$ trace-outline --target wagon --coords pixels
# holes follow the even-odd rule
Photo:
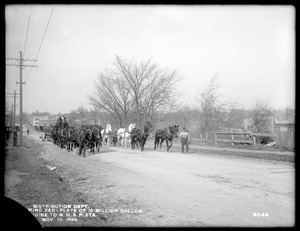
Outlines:
[[[51,127],[44,127],[43,130],[44,136],[42,137],[43,141],[46,140],[51,142],[52,141],[51,136]]]

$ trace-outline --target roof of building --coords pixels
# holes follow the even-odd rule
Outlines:
[[[46,112],[35,112],[31,114],[34,116],[48,116],[48,113]]]

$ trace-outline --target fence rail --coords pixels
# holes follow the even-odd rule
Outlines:
[[[232,143],[233,146],[236,143],[244,143],[256,145],[257,143],[256,141],[258,137],[271,137],[275,139],[273,140],[276,140],[276,136],[275,134],[265,133],[252,133],[246,132],[248,133],[234,132],[216,132],[215,135],[215,144],[218,145],[218,142],[225,142]],[[218,138],[218,135],[230,135],[231,137],[231,139],[222,139]],[[234,135],[237,135],[245,137],[247,139],[235,139]]]
[[[243,143],[252,144],[254,143],[252,139],[251,141],[251,133],[247,133],[233,132],[216,132],[215,135],[215,144],[218,145],[218,142],[225,142],[232,143],[232,147],[235,143]],[[218,138],[218,135],[230,135],[231,137],[231,139],[222,139]],[[243,136],[249,138],[247,139],[235,139],[234,136],[236,135]]]

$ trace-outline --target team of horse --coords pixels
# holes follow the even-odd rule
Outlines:
[[[68,126],[68,125],[60,127],[58,123],[51,127],[51,136],[52,142],[62,148],[66,148],[68,151],[72,151],[78,148],[78,152],[79,156],[85,156],[86,149],[90,149],[93,154],[95,149],[99,152],[102,141],[102,134],[101,136],[102,127],[98,125],[94,125],[86,126],[83,125],[77,128],[73,126]]]
[[[107,124],[105,128],[99,125],[82,125],[79,127],[69,126],[66,121],[60,124],[58,122],[51,127],[51,134],[52,142],[62,148],[65,148],[69,151],[77,150],[78,155],[85,157],[87,148],[93,153],[100,151],[100,147],[105,146],[126,147],[130,144],[132,149],[138,148],[142,151],[144,151],[145,145],[148,138],[153,131],[153,126],[150,122],[146,122],[144,126],[138,127],[133,123],[128,126],[128,129],[124,127],[123,128],[113,129],[111,124]],[[178,137],[178,133],[179,125],[175,125],[162,129],[158,129],[155,134],[154,151],[160,145],[161,150],[163,142],[166,141],[167,151],[169,151],[172,145],[172,141],[174,137]]]

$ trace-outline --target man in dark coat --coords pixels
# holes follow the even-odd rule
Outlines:
[[[17,146],[17,143],[18,135],[16,127],[13,134],[13,145],[16,146]]]

